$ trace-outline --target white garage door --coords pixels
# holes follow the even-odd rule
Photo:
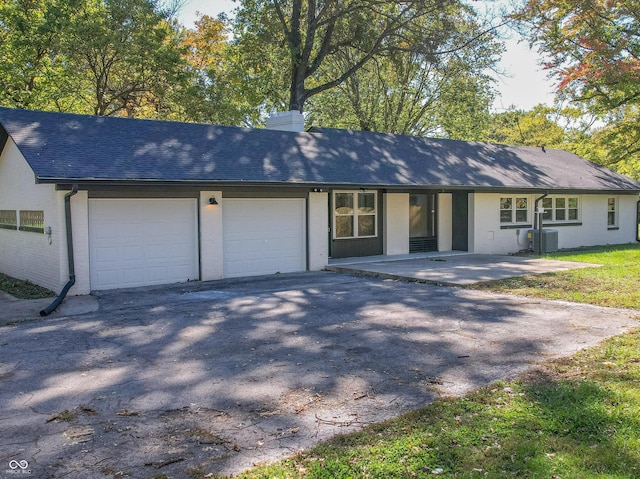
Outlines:
[[[199,278],[196,212],[196,199],[94,199],[89,201],[89,215],[91,290],[101,290],[173,283]]]
[[[223,233],[224,277],[234,277],[305,271],[306,265],[305,199],[224,199],[223,204]]]

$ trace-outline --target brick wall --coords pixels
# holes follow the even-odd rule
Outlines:
[[[34,174],[10,137],[0,155],[0,209],[16,210],[19,219],[19,210],[33,210],[44,211],[44,228],[51,227],[51,235],[38,232],[0,229],[0,272],[19,279],[25,279],[58,292],[67,280],[61,281],[61,265],[60,252],[61,246],[66,247],[66,236],[64,223],[59,220],[64,218],[63,204],[59,200],[65,193],[56,192],[53,185],[39,185],[35,183]]]

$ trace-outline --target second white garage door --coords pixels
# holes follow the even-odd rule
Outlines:
[[[306,230],[305,226],[306,208],[304,199],[224,199],[223,204],[223,235],[224,277],[249,276],[302,271],[306,270]]]
[[[91,199],[89,203],[89,215],[91,290],[100,290],[175,283],[199,278],[196,205],[196,199]]]

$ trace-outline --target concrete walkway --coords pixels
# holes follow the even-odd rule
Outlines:
[[[596,264],[563,261],[515,256],[460,253],[454,252],[367,258],[353,258],[332,260],[327,269],[335,272],[350,273],[382,278],[413,281],[445,285],[465,285],[532,274],[537,274],[600,266]]]

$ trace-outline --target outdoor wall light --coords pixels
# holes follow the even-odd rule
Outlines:
[[[212,205],[218,205],[218,203],[215,197],[213,196],[209,198],[209,204]]]

